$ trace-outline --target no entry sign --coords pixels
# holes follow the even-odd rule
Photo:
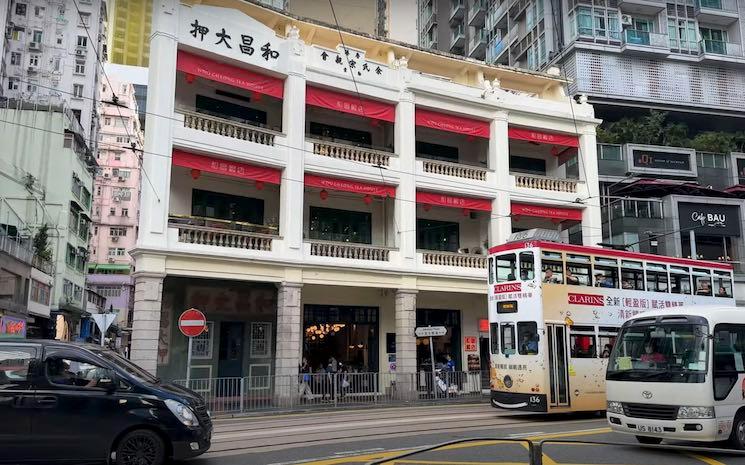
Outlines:
[[[200,311],[191,307],[191,309],[187,310],[180,315],[178,322],[179,329],[186,337],[196,337],[203,333],[206,328],[206,316]]]

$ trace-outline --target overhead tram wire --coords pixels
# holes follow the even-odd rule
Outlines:
[[[107,82],[112,94],[113,103],[116,108],[123,123],[125,119],[121,111],[121,105],[119,105],[118,99],[113,86],[105,70],[103,62],[101,61],[98,49],[96,45],[98,42],[93,40],[87,24],[83,20],[83,16],[78,5],[78,0],[72,0],[79,17],[79,18],[93,49],[98,66]],[[161,200],[142,162],[136,152],[134,139],[130,133],[127,125],[122,123],[130,143],[130,149],[135,154],[135,158],[159,204]],[[108,102],[102,101],[102,103],[110,103]]]

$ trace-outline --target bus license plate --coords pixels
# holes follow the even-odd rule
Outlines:
[[[637,428],[639,432],[658,433],[662,433],[664,429],[660,426],[640,425],[639,425]]]

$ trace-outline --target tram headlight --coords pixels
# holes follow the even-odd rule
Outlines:
[[[624,414],[622,402],[612,401],[607,401],[607,412],[609,413],[620,414]]]
[[[714,407],[707,407],[685,406],[680,406],[677,417],[680,419],[695,419],[710,418],[714,418]]]

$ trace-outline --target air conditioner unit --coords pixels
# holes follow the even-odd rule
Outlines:
[[[112,238],[111,236],[111,241],[113,242],[117,242],[119,241],[119,237],[117,236],[113,236]]]
[[[124,178],[120,176],[118,179],[118,182],[124,182],[125,180]]]
[[[630,15],[622,15],[621,22],[623,27],[624,26],[632,26],[633,24],[633,17]]]
[[[121,198],[119,197],[114,197],[113,200],[114,202],[118,202],[117,203],[121,201]]]
[[[86,55],[87,51],[87,48],[85,47],[77,47],[76,50],[76,55],[81,57]]]

